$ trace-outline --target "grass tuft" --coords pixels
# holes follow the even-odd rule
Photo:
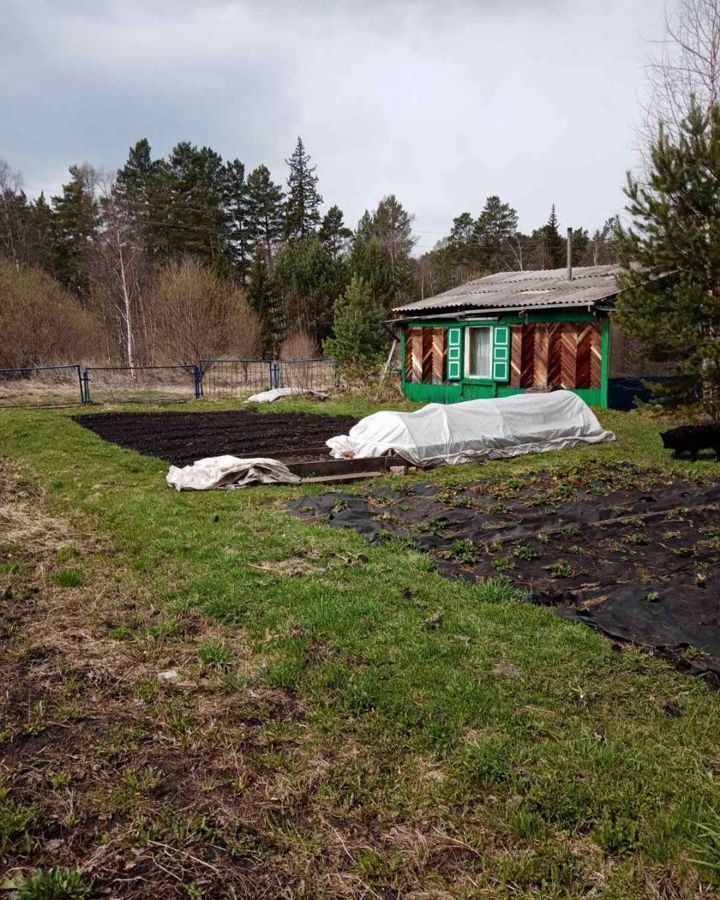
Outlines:
[[[91,885],[85,875],[77,869],[54,866],[49,869],[39,869],[23,882],[16,896],[18,900],[85,900],[91,896]]]

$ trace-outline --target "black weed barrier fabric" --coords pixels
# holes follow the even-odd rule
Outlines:
[[[561,475],[540,473],[454,486],[398,482],[397,487],[371,487],[363,496],[337,491],[301,498],[290,505],[291,512],[304,519],[322,521],[334,528],[351,528],[372,542],[392,538],[402,539],[431,555],[440,573],[470,581],[502,576],[527,591],[530,601],[555,607],[559,615],[587,623],[616,638],[654,647],[668,654],[681,669],[720,674],[720,486],[673,479],[626,465],[585,466]]]

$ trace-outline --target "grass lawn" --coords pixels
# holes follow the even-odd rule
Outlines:
[[[339,897],[432,898],[521,897],[686,898],[711,895],[720,854],[720,696],[641,649],[621,645],[526,602],[498,581],[473,585],[441,578],[423,555],[398,542],[369,546],[357,535],[299,521],[286,514],[288,501],[323,486],[255,488],[244,492],[175,493],[164,485],[165,463],[108,445],[58,411],[0,411],[0,861],[0,887],[26,884],[24,898],[109,896],[293,898]],[[658,423],[633,414],[600,412],[601,422],[617,433],[617,443],[408,476],[455,483],[543,469],[566,470],[591,460],[622,461],[708,478],[718,473],[715,462],[678,463],[661,449]],[[327,414],[365,414],[374,408],[363,401],[295,401],[271,406]]]

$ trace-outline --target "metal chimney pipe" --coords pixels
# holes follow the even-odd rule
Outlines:
[[[573,231],[572,227],[568,227],[567,232],[567,280],[573,280],[572,265],[572,237]]]

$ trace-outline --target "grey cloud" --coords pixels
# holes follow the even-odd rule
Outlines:
[[[226,157],[239,157],[251,166],[265,161],[278,179],[284,178],[284,160],[300,133],[316,161],[326,201],[339,203],[351,222],[385,193],[393,190],[415,214],[422,250],[431,245],[463,209],[476,213],[489,193],[498,193],[518,208],[523,228],[540,225],[554,200],[564,224],[595,226],[621,206],[624,169],[633,163],[633,141],[648,38],[659,32],[661,13],[655,0],[550,2],[523,0],[327,0],[270,0],[264,3],[164,0],[152,2],[11,1],[5,15],[6,44],[0,57],[2,142],[0,154],[24,174],[28,190],[57,189],[68,164],[86,160],[109,170],[121,164],[131,143],[145,135],[160,154],[182,138],[213,146]]]

